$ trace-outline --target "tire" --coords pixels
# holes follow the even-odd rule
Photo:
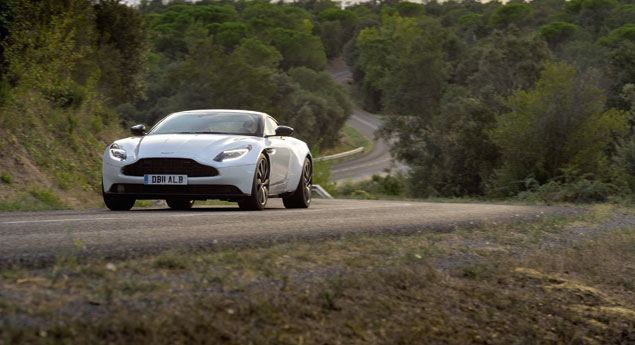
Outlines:
[[[193,200],[181,199],[166,199],[166,202],[169,207],[174,210],[187,210],[191,209],[194,203],[194,201]]]
[[[240,209],[245,210],[258,211],[264,209],[268,200],[269,186],[269,164],[267,159],[264,155],[260,155],[257,162],[252,187],[251,195],[240,200],[238,202]]]
[[[103,198],[104,202],[109,209],[115,211],[126,211],[131,209],[135,203],[136,200],[133,198],[121,196],[113,195],[103,194]]]
[[[312,164],[309,158],[307,157],[304,162],[303,166],[302,173],[299,183],[295,191],[290,195],[286,197],[283,197],[283,203],[286,208],[308,208],[311,203],[312,173],[313,174],[312,168]]]

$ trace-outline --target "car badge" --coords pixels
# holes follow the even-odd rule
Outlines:
[[[161,152],[161,154],[172,154],[175,152]]]

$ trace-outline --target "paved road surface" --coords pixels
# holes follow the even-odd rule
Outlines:
[[[500,205],[346,200],[315,200],[311,208],[302,210],[285,210],[279,199],[272,199],[267,210],[260,212],[243,212],[234,207],[201,206],[189,211],[173,211],[166,209],[134,209],[128,212],[115,212],[104,210],[0,213],[0,265],[22,262],[31,263],[49,262],[56,257],[66,255],[106,257],[123,257],[154,253],[169,249],[196,248],[213,248],[219,246],[251,245],[298,239],[317,239],[334,238],[353,233],[410,233],[418,231],[450,230],[458,224],[468,225],[487,221],[539,216],[543,213],[561,212],[554,208]]]
[[[347,123],[350,126],[354,128],[374,142],[372,150],[361,155],[353,159],[342,162],[333,166],[331,173],[332,181],[359,180],[367,178],[375,174],[382,174],[388,169],[394,168],[388,145],[383,139],[379,139],[375,137],[375,132],[381,127],[381,119],[375,115],[367,112],[359,108],[355,107]],[[335,80],[342,84],[346,84],[351,78],[351,73],[347,66],[341,61],[329,67],[330,73]]]
[[[370,177],[374,174],[382,174],[388,169],[394,168],[388,145],[384,140],[375,138],[375,132],[381,125],[381,120],[374,115],[355,107],[347,123],[347,124],[354,128],[367,137],[374,141],[372,150],[352,159],[344,161],[333,166],[331,171],[332,181],[355,180],[359,180]]]

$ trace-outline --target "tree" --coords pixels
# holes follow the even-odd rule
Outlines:
[[[444,58],[444,45],[447,34],[435,19],[427,18],[419,20],[412,18],[404,18],[397,15],[384,17],[380,28],[367,28],[361,31],[356,41],[356,45],[359,52],[358,64],[364,75],[362,87],[364,91],[366,104],[373,106],[381,105],[388,113],[403,115],[414,115],[426,117],[436,109],[436,105],[443,91],[444,84],[448,76],[448,70]]]
[[[452,79],[456,83],[467,86],[473,95],[482,100],[492,112],[497,113],[504,110],[504,99],[514,91],[531,87],[536,81],[543,66],[543,62],[550,56],[549,51],[544,41],[522,35],[518,30],[507,30],[506,32],[496,31],[489,36],[470,48],[456,65]]]
[[[288,69],[295,67],[306,66],[316,70],[320,70],[324,68],[326,64],[326,56],[321,41],[315,36],[302,32],[281,28],[277,28],[270,31],[271,43],[282,54],[283,58],[280,66],[284,69]]]
[[[268,45],[256,38],[249,38],[244,40],[243,40],[236,50],[236,54],[246,63],[253,66],[260,66],[272,68],[277,68],[283,56],[277,51],[275,47]]]
[[[6,41],[5,59],[8,65],[8,76],[14,84],[35,90],[42,93],[55,104],[63,107],[78,106],[86,95],[86,89],[82,86],[93,82],[99,76],[99,72],[95,67],[95,28],[92,20],[94,12],[90,4],[81,0],[73,0],[61,3],[53,0],[40,1],[42,2],[16,1],[14,9],[14,19],[10,27],[10,35]]]
[[[326,51],[327,57],[333,57],[337,56],[341,53],[344,46],[353,36],[358,19],[356,14],[348,10],[344,10],[336,8],[327,8],[318,14],[319,21],[316,29],[318,32]]]
[[[630,41],[635,43],[635,23],[629,23],[614,30],[610,32],[607,36],[603,37],[599,40],[601,44],[610,45],[615,45],[623,41]]]
[[[498,149],[487,136],[494,124],[494,114],[478,99],[472,96],[466,88],[457,86],[449,86],[441,99],[439,110],[424,128],[413,132],[413,137],[407,142],[402,143],[399,148],[399,157],[405,158],[411,170],[411,193],[416,196],[449,196],[482,195],[485,189],[485,183],[491,175],[498,157]]]
[[[548,43],[551,49],[554,50],[565,41],[571,39],[579,31],[579,27],[577,25],[565,22],[554,22],[543,25],[539,29],[539,33]]]
[[[181,67],[175,70],[171,78],[175,92],[170,103],[177,109],[206,109],[215,108],[262,109],[267,108],[274,86],[271,80],[272,71],[267,69],[259,68],[248,65],[235,55],[226,54],[220,47],[206,41],[194,48],[192,52],[184,62]]]
[[[513,24],[513,25],[520,26],[526,22],[529,18],[531,11],[531,7],[524,3],[509,3],[496,9],[490,18],[490,24],[498,28],[505,28]]]
[[[614,0],[573,0],[566,3],[566,8],[569,12],[577,15],[577,20],[580,25],[584,27],[596,37],[599,34],[601,34],[604,28],[604,23],[618,3]]]
[[[295,112],[299,117],[296,122],[298,124],[303,123],[299,128],[303,128],[302,131],[308,131],[305,124],[303,122],[311,118],[313,123],[312,130],[322,146],[328,146],[338,141],[339,137],[339,130],[344,124],[348,118],[351,111],[351,105],[342,87],[335,82],[328,73],[315,71],[305,67],[300,67],[289,70],[289,75],[301,88],[303,93],[297,103]]]
[[[139,12],[117,0],[101,0],[94,6],[97,41],[99,48],[99,62],[102,74],[100,81],[100,90],[110,98],[111,103],[116,105],[133,101],[143,96],[145,87],[144,82],[147,55],[149,48],[146,26],[143,17]]]
[[[1,80],[5,72],[6,68],[4,57],[4,43],[9,36],[9,28],[13,19],[13,5],[14,7],[13,1],[4,1],[0,3],[0,78]]]
[[[628,129],[628,118],[626,113],[612,109],[604,111],[605,93],[586,75],[579,75],[574,68],[563,63],[548,63],[534,88],[527,91],[518,90],[507,100],[510,111],[497,117],[496,127],[492,132],[492,140],[501,150],[501,165],[492,181],[492,190],[493,194],[513,195],[524,188],[524,182],[529,178],[543,184],[561,175],[566,171],[574,171],[581,175],[591,175],[597,179],[608,178],[609,157],[607,153],[616,138],[623,136]]]
[[[250,36],[251,36],[249,28],[245,23],[237,22],[224,22],[211,30],[214,35],[214,38],[216,42],[224,46],[227,51],[232,51],[235,47],[239,45],[242,40]]]
[[[272,4],[265,2],[256,2],[249,5],[241,12],[241,16],[252,28],[256,32],[262,33],[267,32],[272,29],[281,28],[302,32],[308,34],[312,32],[313,26],[310,13],[299,7],[295,7],[278,4]]]

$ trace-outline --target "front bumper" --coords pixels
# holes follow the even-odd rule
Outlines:
[[[188,185],[144,185],[144,177],[124,175],[122,171],[122,166],[104,162],[103,167],[103,187],[104,193],[115,195],[123,195],[133,197],[137,199],[160,199],[181,197],[195,199],[220,199],[240,197],[251,195],[255,165],[246,165],[226,167],[218,167],[218,176],[188,177]]]

